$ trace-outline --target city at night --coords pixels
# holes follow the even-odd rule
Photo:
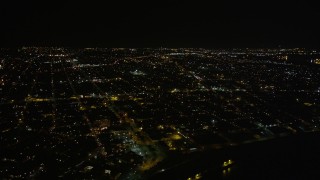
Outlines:
[[[288,137],[318,132],[320,123],[319,101],[320,95],[320,51],[307,51],[303,49],[234,49],[230,50],[188,49],[142,49],[116,48],[112,49],[92,48],[77,49],[57,48],[34,48],[30,47],[15,50],[1,49],[1,176],[8,178],[42,178],[48,176],[59,178],[83,178],[138,179],[146,177],[173,176],[184,168],[191,168],[188,172],[176,178],[197,179],[206,174],[211,175],[209,171],[220,170],[220,176],[227,178],[233,168],[232,162],[237,169],[238,160],[240,167],[246,152],[242,154],[235,153],[233,149],[246,148],[252,144],[280,138],[285,144]],[[212,161],[208,168],[203,164],[202,156],[208,156]],[[264,156],[269,153],[263,151],[258,156]],[[282,154],[282,150],[269,150]],[[217,163],[222,166],[214,170]],[[197,167],[193,167],[194,163],[198,163]]]
[[[111,179],[115,180],[166,179],[192,180],[209,179],[320,179],[320,41],[319,28],[314,25],[320,14],[312,4],[269,4],[263,5],[208,3],[171,2],[151,3],[86,3],[77,2],[40,4],[35,2],[5,3],[1,6],[0,55],[0,179]]]

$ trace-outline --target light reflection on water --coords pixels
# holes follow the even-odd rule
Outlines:
[[[231,167],[226,168],[228,169],[223,169],[222,172],[222,177],[224,178],[228,178],[231,174],[232,170],[231,172]]]

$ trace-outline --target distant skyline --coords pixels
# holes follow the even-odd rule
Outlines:
[[[0,9],[0,20],[1,24],[0,37],[0,47],[19,46],[64,46],[87,47],[209,47],[217,48],[232,47],[276,47],[280,45],[284,47],[307,47],[320,48],[320,27],[318,27],[318,20],[320,16],[319,8],[314,3],[300,2],[289,2],[291,4],[266,2],[252,3],[227,2],[212,3],[195,1],[191,2],[163,1],[141,2],[116,2],[108,3],[90,2],[65,2],[61,3],[53,2],[38,3],[26,1],[22,2],[1,2]]]

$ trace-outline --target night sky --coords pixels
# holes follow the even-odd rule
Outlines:
[[[267,1],[247,2],[217,1],[217,3],[194,0],[195,1],[171,1],[167,0],[146,2],[131,0],[133,1],[99,2],[95,1],[79,2],[72,1],[64,2],[52,1],[32,2],[28,1],[0,2],[0,45],[4,47],[9,46],[65,46],[88,47],[195,47],[213,47],[217,48],[232,47],[285,47],[320,47],[320,29],[319,25],[320,10],[316,3],[296,2],[283,3]]]

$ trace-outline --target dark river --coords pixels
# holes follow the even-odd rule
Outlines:
[[[269,140],[249,144],[245,144],[237,146],[229,147],[217,150],[210,150],[200,153],[195,153],[188,155],[179,155],[172,154],[170,158],[149,175],[148,178],[153,179],[183,179],[187,180],[188,178],[195,179],[197,178],[202,179],[259,179],[320,179],[320,132],[314,133],[306,133],[284,137],[281,137]],[[223,168],[223,163],[228,161],[230,159],[233,163]]]

